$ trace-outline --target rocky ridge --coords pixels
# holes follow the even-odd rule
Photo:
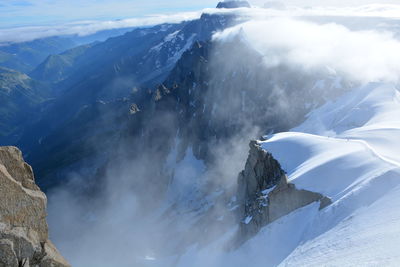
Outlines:
[[[47,199],[45,195],[35,183],[32,169],[28,164],[24,162],[21,151],[15,147],[0,147],[0,255],[0,267],[32,266],[39,267],[66,267],[70,266],[60,254],[49,239],[48,230],[48,226],[46,220],[47,215],[46,210]]]
[[[320,210],[331,204],[331,200],[322,194],[296,188],[295,185],[289,182],[285,173],[282,169],[278,161],[274,159],[272,155],[260,147],[256,141],[251,141],[249,156],[244,169],[239,175],[238,180],[238,185],[237,200],[240,206],[239,211],[240,228],[238,237],[240,243],[255,235],[264,226],[298,209],[318,201],[320,204]]]
[[[230,9],[235,8],[243,8],[241,7],[249,8],[251,7],[249,3],[246,1],[223,1],[218,3],[217,8],[226,8]]]

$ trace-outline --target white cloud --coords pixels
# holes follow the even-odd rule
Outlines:
[[[328,69],[344,75],[353,80],[359,82],[383,81],[398,82],[400,75],[400,41],[396,40],[391,33],[387,33],[372,31],[352,31],[345,27],[334,23],[324,24],[318,24],[291,18],[274,18],[266,20],[252,20],[214,35],[215,40],[225,40],[241,32],[249,45],[265,56],[265,63],[272,67],[282,64],[290,66],[299,67],[300,70],[314,72],[319,70]]]
[[[306,8],[294,5],[286,5],[286,9],[281,9],[263,8],[263,5],[255,6],[251,9],[247,8],[242,8],[226,10],[208,9],[204,9],[208,12],[232,13],[243,16],[247,16],[253,19],[257,18],[280,17],[286,17],[288,16],[293,17],[316,16],[328,16],[332,17],[336,16],[343,17],[364,17],[389,18],[400,19],[400,4],[370,4],[366,5],[344,7],[332,6],[320,6],[306,7]]]
[[[339,7],[358,6],[372,4],[379,2],[384,2],[381,0],[284,0],[285,3],[289,5],[302,6],[334,6]],[[268,0],[252,0],[251,2],[255,4],[262,4],[267,1],[270,1]],[[387,4],[398,4],[398,0],[385,0],[383,1]]]
[[[164,23],[178,23],[187,20],[192,20],[201,17],[201,11],[195,11],[193,12],[185,12],[168,15],[154,15],[141,18],[133,18],[120,20],[106,21],[84,21],[64,24],[53,26],[37,26],[23,27],[4,29],[0,29],[0,43],[13,42],[19,42],[30,41],[36,39],[53,36],[70,35],[75,35],[83,36],[93,34],[99,31],[105,30],[132,27],[149,26]]]
[[[400,5],[382,4],[372,4],[363,6],[351,7],[324,7],[302,8],[294,6],[290,6],[286,9],[282,10],[268,9],[258,7],[248,8],[228,9],[224,10],[212,8],[188,12],[180,12],[172,14],[159,14],[142,17],[130,18],[118,20],[100,20],[80,21],[48,26],[33,26],[6,28],[0,28],[0,43],[29,41],[35,39],[53,36],[77,34],[78,35],[87,35],[95,33],[102,30],[130,27],[148,26],[163,23],[178,23],[185,20],[191,20],[199,18],[202,13],[213,13],[211,14],[224,13],[234,14],[250,20],[256,19],[261,20],[272,17],[330,17],[335,16],[342,17],[389,18],[400,19]],[[257,4],[260,1],[250,1]],[[0,6],[0,13],[2,11]]]

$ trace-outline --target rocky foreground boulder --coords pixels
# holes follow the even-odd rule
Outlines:
[[[66,267],[70,266],[57,250],[49,239],[48,230],[48,226],[46,220],[46,208],[47,200],[46,196],[35,183],[32,169],[23,159],[21,151],[15,147],[0,147],[0,267],[26,267],[30,266],[41,267]]]

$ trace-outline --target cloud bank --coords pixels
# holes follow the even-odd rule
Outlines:
[[[166,23],[178,23],[187,20],[191,20],[199,18],[202,12],[200,11],[196,11],[192,12],[185,12],[168,15],[154,15],[141,18],[132,18],[120,20],[106,21],[83,21],[64,24],[53,26],[39,26],[23,27],[4,29],[0,29],[0,43],[13,43],[29,41],[54,36],[62,36],[71,35],[86,36],[104,30],[134,27],[143,27]]]
[[[183,12],[171,14],[161,14],[151,15],[144,17],[130,18],[118,20],[111,20],[95,21],[97,20],[83,21],[47,26],[33,26],[6,28],[0,29],[0,44],[30,41],[37,39],[54,36],[73,35],[86,36],[104,30],[134,27],[142,27],[165,23],[178,23],[187,20],[191,20],[198,19],[202,13],[215,14],[233,14],[249,20],[260,20],[272,17],[351,17],[382,18],[398,20],[400,24],[400,5],[388,4],[371,4],[367,5],[354,7],[317,7],[303,8],[295,6],[288,6],[283,9],[263,8],[259,7],[230,9],[221,9],[209,8],[201,10],[189,12]]]
[[[274,18],[267,20],[255,20],[244,23],[216,34],[213,39],[222,41],[227,40],[240,33],[247,43],[263,55],[267,66],[274,67],[281,65],[296,67],[307,72],[326,70],[332,73],[343,75],[351,80],[360,82],[384,81],[397,83],[400,76],[400,41],[396,39],[392,33],[388,32],[364,31],[353,31],[343,26],[334,23],[320,24],[289,18]]]

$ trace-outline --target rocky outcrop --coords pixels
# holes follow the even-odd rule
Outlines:
[[[35,183],[32,168],[23,160],[21,151],[14,147],[0,147],[0,267],[15,267],[24,266],[51,267],[65,267],[69,266],[48,238],[48,226],[46,220],[46,206],[47,200],[45,195],[38,187]]]
[[[220,2],[217,4],[217,8],[226,8],[230,9],[235,8],[239,8],[244,7],[249,8],[251,7],[249,3],[246,1],[222,1],[224,2]]]
[[[331,203],[330,199],[318,193],[297,189],[294,184],[289,183],[286,175],[279,163],[271,154],[261,148],[255,140],[250,143],[250,153],[244,170],[239,174],[238,183],[238,203],[240,203],[239,216],[240,222],[239,244],[253,236],[264,226],[286,215],[295,210],[317,201],[320,201],[320,210]]]

